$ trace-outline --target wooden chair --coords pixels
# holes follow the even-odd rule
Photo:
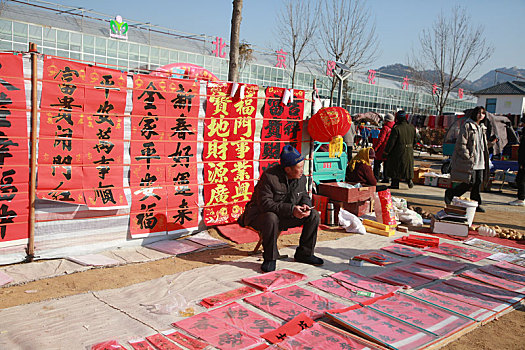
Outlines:
[[[254,228],[249,226],[244,227],[253,231],[258,234],[259,239],[254,249],[250,254],[251,255],[255,255],[259,253],[259,250],[262,244],[263,238],[262,240],[262,236],[260,232]],[[288,258],[288,255],[279,255],[278,259],[283,259]],[[278,236],[278,237],[281,235],[282,231],[279,231]]]

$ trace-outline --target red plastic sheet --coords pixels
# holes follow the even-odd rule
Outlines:
[[[46,199],[66,202],[74,204],[84,204],[85,200],[82,188],[83,175],[82,166],[83,162],[85,117],[83,113],[86,102],[85,97],[86,75],[88,66],[84,64],[53,58],[46,57],[44,59],[44,67],[42,89],[39,148],[38,153],[39,165],[49,165],[48,167],[39,166],[37,189],[37,197]]]
[[[383,295],[396,291],[400,289],[399,287],[393,287],[389,285],[364,276],[362,276],[349,270],[345,270],[334,274],[331,277],[337,280],[343,281],[355,286],[371,292],[377,293]]]
[[[27,136],[26,100],[23,76],[23,64],[21,55],[6,54],[2,53],[0,59],[0,138],[2,145],[0,152],[0,243],[17,241],[21,244],[27,240],[28,236],[29,190],[28,185],[29,179],[28,134]]]
[[[413,298],[400,294],[395,294],[387,298],[383,299],[377,301],[369,307],[387,314],[397,319],[408,323],[416,327],[420,327],[429,332],[445,337],[475,323],[475,321],[461,316]]]
[[[354,256],[354,259],[357,259],[364,260],[377,265],[382,266],[398,263],[402,261],[402,260],[383,254],[379,252],[371,251],[373,252],[370,252]]]
[[[300,287],[294,285],[278,290],[274,291],[274,293],[287,299],[292,301],[297,304],[307,308],[318,313],[319,317],[323,316],[324,312],[334,309],[340,309],[346,307],[343,304],[336,302],[310,291]]]
[[[326,277],[318,280],[310,281],[309,284],[319,289],[324,291],[341,297],[349,300],[353,302],[362,304],[374,299],[381,295],[383,295],[379,293],[375,293],[374,296],[360,295],[356,292],[371,292],[364,289],[350,284],[342,281],[338,281],[330,277]],[[384,284],[386,286],[385,290],[389,288],[393,291],[400,289],[400,287],[391,286]]]
[[[419,276],[421,276],[432,280],[445,278],[451,276],[452,272],[442,270],[425,266],[417,263],[412,263],[412,264],[400,266],[396,269],[402,270]]]
[[[391,284],[411,287],[415,288],[425,284],[430,283],[432,279],[420,276],[398,269],[390,269],[386,271],[378,274],[373,275],[372,277],[378,280],[386,282]]]
[[[249,286],[244,286],[239,288],[229,291],[213,296],[205,298],[201,301],[201,305],[205,307],[209,308],[225,304],[232,301],[254,293],[257,291]]]
[[[128,341],[128,342],[134,350],[156,350],[144,339],[140,339],[142,340],[134,340]]]
[[[449,297],[432,292],[426,289],[422,289],[409,294],[412,296],[454,312],[481,322],[490,318],[496,313],[489,310],[478,306],[469,304]]]
[[[400,256],[405,257],[411,258],[423,255],[419,250],[414,249],[400,245],[390,245],[392,246],[382,247],[381,249]]]
[[[231,83],[209,83],[207,89],[207,99],[206,118],[204,132],[204,146],[202,158],[204,162],[204,188],[203,192],[205,201],[204,218],[205,225],[217,225],[229,223],[236,221],[243,211],[246,203],[250,200],[254,187],[254,149],[255,116],[257,105],[258,86],[249,84],[243,85],[245,89],[245,96],[241,99],[229,97],[232,87]]]
[[[282,269],[252,277],[243,278],[242,281],[247,284],[251,285],[259,289],[266,291],[275,289],[281,287],[296,283],[306,278],[306,276],[302,274],[292,271],[286,269]]]
[[[300,314],[280,327],[261,336],[272,344],[279,343],[286,339],[288,337],[293,336],[308,328],[314,326],[315,322],[305,314]]]
[[[525,293],[525,286],[521,284],[510,281],[506,281],[505,279],[497,277],[479,270],[480,269],[474,270],[467,270],[460,274],[460,276],[475,280],[500,288],[519,293]]]
[[[263,334],[274,329],[278,328],[280,324],[272,320],[250,310],[235,302],[208,312],[212,316],[217,318],[250,335],[255,337],[259,337]]]
[[[427,251],[439,254],[454,256],[467,260],[474,262],[476,262],[488,257],[493,254],[491,253],[483,252],[478,250],[466,248],[454,245],[447,243],[441,243],[438,247],[434,247],[426,248],[426,252]]]
[[[293,102],[289,101],[287,105],[282,104],[282,99],[285,89],[276,87],[268,87],[266,90],[266,96],[264,108],[262,133],[261,136],[261,153],[259,167],[260,174],[267,168],[279,162],[280,153],[285,144],[291,144],[301,152],[302,129],[303,127],[302,119],[304,111],[304,104],[305,92],[302,90],[293,90]]]
[[[154,345],[156,349],[163,350],[181,350],[183,349],[176,345],[161,334],[159,333],[151,336],[146,337],[146,338],[150,343]]]
[[[467,264],[463,263],[456,262],[451,260],[434,257],[425,257],[417,261],[417,263],[423,265],[435,268],[446,271],[454,272],[459,270],[467,266]]]
[[[458,300],[496,312],[500,312],[509,308],[511,304],[491,297],[474,292],[459,288],[454,287],[450,285],[443,283],[439,283],[426,288],[428,290],[434,293],[442,295]]]
[[[243,349],[252,347],[260,343],[261,340],[253,337],[245,332],[238,330],[228,323],[220,320],[206,313],[202,313],[175,323],[173,325],[182,329],[191,334],[204,340],[210,344],[221,349]]]
[[[197,339],[191,337],[180,332],[176,331],[173,332],[165,334],[165,336],[174,341],[178,343],[191,350],[201,350],[207,347],[209,345],[208,344]]]
[[[124,350],[126,349],[115,340],[109,340],[111,341],[107,341],[96,344],[91,347],[91,350]]]
[[[372,309],[365,307],[361,307],[340,313],[328,313],[328,316],[343,326],[360,335],[363,334],[391,347],[401,350],[421,348],[437,340],[437,336],[389,317]]]
[[[525,295],[518,293],[502,289],[497,287],[493,287],[485,284],[476,282],[459,277],[454,277],[443,282],[454,287],[470,291],[506,302],[510,304],[513,304],[519,301],[525,297]]]
[[[304,313],[310,318],[315,318],[316,313],[287,299],[281,297],[271,292],[267,292],[246,298],[245,297],[244,301],[260,309],[286,321],[290,320],[302,313]]]
[[[279,344],[279,348],[288,350],[305,349],[348,349],[361,350],[378,349],[380,348],[365,340],[340,330],[336,330],[322,323],[314,323],[312,327],[304,330],[294,336],[289,337]]]
[[[488,266],[483,266],[478,269],[482,271],[488,273],[492,275],[506,280],[511,281],[525,285],[525,275],[523,274],[517,273],[497,267],[496,265],[486,265]]]

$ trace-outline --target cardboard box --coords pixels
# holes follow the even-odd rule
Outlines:
[[[375,228],[385,231],[387,231],[391,229],[392,228],[388,225],[374,221],[366,219],[363,220],[363,225],[364,225]]]
[[[424,176],[424,185],[435,187],[437,187],[438,183],[438,177],[434,176],[433,176],[428,175]]]
[[[416,184],[424,184],[425,178],[423,175],[431,171],[431,169],[427,167],[417,167],[415,168],[414,169],[414,173],[413,182]]]
[[[442,177],[438,178],[438,187],[445,188],[452,188],[452,181],[450,178],[446,177]]]
[[[468,223],[462,223],[439,220],[432,218],[431,223],[431,229],[433,233],[438,233],[450,235],[464,237],[468,237],[469,227]]]
[[[371,212],[371,202],[367,200],[368,201],[361,201],[349,203],[339,201],[335,201],[331,201],[334,205],[334,213],[336,221],[338,221],[338,217],[339,211],[342,208],[357,216],[361,216]]]
[[[384,230],[373,227],[372,227],[365,225],[364,226],[367,232],[376,234],[388,237],[395,235],[396,231],[395,229],[387,230],[386,231]]]
[[[339,186],[337,182],[333,182],[329,183],[323,183],[319,184],[319,194],[328,197],[332,200],[347,203],[369,200],[375,192],[375,186],[368,186],[364,185],[360,188],[348,188]]]

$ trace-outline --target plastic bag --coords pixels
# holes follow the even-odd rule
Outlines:
[[[374,209],[376,216],[378,220],[382,220],[382,223],[388,225],[397,225],[394,208],[392,201],[392,197],[390,192],[388,189],[383,191],[377,192],[374,195],[375,200]]]
[[[347,232],[365,234],[366,230],[361,221],[358,217],[351,213],[341,208],[338,215],[339,225],[343,227]]]
[[[422,226],[423,224],[423,219],[421,215],[414,211],[409,209],[405,209],[398,212],[397,212],[400,221],[404,224],[414,226]]]
[[[194,315],[195,311],[189,302],[187,302],[183,295],[176,293],[172,293],[169,290],[167,294],[159,303],[151,304],[140,304],[145,307],[149,312],[157,314],[176,314],[179,316],[183,316],[185,317]]]

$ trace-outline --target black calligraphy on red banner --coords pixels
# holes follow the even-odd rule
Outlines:
[[[243,211],[246,203],[251,197],[254,186],[253,179],[254,175],[253,162],[254,154],[253,147],[258,88],[256,85],[246,85],[244,99],[230,97],[230,92],[232,87],[230,83],[208,83],[206,117],[204,132],[204,150],[203,154],[204,170],[204,222],[208,225],[224,224],[236,221]]]
[[[0,195],[0,242],[2,246],[5,242],[20,244],[27,240],[28,236],[29,196],[29,167],[27,121],[26,112],[27,108],[24,82],[22,56],[3,53],[0,56]]]
[[[260,174],[267,168],[279,162],[280,153],[284,145],[288,144],[292,145],[301,151],[302,128],[302,121],[304,110],[304,102],[305,94],[303,90],[293,90],[293,101],[289,101],[287,105],[282,104],[282,100],[285,89],[276,87],[267,87],[266,92],[263,120],[263,125],[261,135],[261,153],[259,166]]]
[[[38,160],[39,160],[37,194],[41,198],[77,204],[85,204],[82,186],[82,177],[84,126],[84,113],[86,74],[87,65],[45,56],[42,89]]]

